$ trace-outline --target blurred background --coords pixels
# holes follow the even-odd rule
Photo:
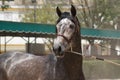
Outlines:
[[[25,22],[29,23],[54,24],[58,17],[57,16],[55,10],[55,9],[58,5],[62,11],[69,11],[72,3],[76,8],[77,10],[77,16],[81,24],[81,27],[86,28],[98,29],[103,30],[115,30],[120,31],[120,0],[0,0],[0,20],[3,21]],[[109,59],[118,63],[120,63],[120,38],[118,39],[92,39],[86,38],[88,39],[82,39],[82,46],[83,54],[89,56],[93,55],[108,59]],[[120,66],[118,66],[104,62],[98,61],[88,58],[84,58],[84,63],[83,67],[86,79],[87,80],[97,80],[95,79],[104,80],[120,80]],[[23,37],[25,38],[6,36],[8,37],[0,37],[0,41],[1,47],[0,53],[11,51],[20,51],[27,52],[28,48],[27,41],[26,43],[27,38]],[[35,38],[30,37],[31,47],[30,52],[37,53],[42,51],[43,53],[47,53],[47,54],[52,52],[51,45],[52,47],[53,38],[38,38],[34,41]],[[41,50],[33,50],[38,47],[41,47]],[[34,43],[37,43],[37,46],[33,44]]]

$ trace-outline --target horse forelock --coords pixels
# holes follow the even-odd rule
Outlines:
[[[66,18],[70,20],[74,23],[75,23],[74,17],[72,17],[72,16],[69,12],[65,12],[63,13],[62,13],[60,17],[58,19],[56,23],[57,25],[62,19]]]
[[[59,17],[56,23],[56,25],[60,23],[61,21],[62,20],[66,18],[68,19],[75,24],[76,28],[76,31],[77,33],[80,32],[80,23],[77,16],[73,17],[69,12],[65,12],[61,14],[61,17]],[[57,34],[57,30],[56,28],[56,32]]]

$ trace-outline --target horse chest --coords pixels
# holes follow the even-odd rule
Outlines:
[[[63,59],[58,59],[56,64],[55,71],[55,80],[69,80],[68,75],[65,69],[64,62],[63,64]]]

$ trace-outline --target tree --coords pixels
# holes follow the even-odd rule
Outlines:
[[[36,11],[36,16],[35,14],[36,18],[36,23],[49,24],[55,24],[55,22],[57,18],[56,13],[55,15],[55,11],[53,7],[49,5],[45,5],[41,6],[37,6]],[[22,18],[22,21],[27,22],[34,22],[34,9],[27,9],[25,10],[26,12]],[[39,8],[38,9],[38,7],[39,7]]]
[[[119,10],[120,6],[119,5],[120,1],[116,0],[80,0],[80,1],[82,8],[79,13],[80,14],[79,19],[80,19],[82,24],[81,25],[89,28],[100,29],[115,29],[115,25],[119,23],[116,22],[116,19],[118,16],[120,12]],[[92,51],[91,53],[93,53],[93,52],[96,53],[94,49],[95,48],[92,48],[94,44],[94,39],[87,39],[89,42],[91,46]],[[115,49],[115,42],[117,41],[113,41],[113,43],[111,40],[111,44],[112,44],[111,48]],[[112,53],[116,53],[114,52],[112,51]]]
[[[9,8],[9,5],[7,5],[6,6],[5,1],[10,1],[8,0],[2,0],[2,6],[1,7],[3,12],[4,10]]]

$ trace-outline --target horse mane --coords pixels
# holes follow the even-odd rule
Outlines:
[[[59,18],[58,19],[56,23],[56,24],[60,22],[62,19],[66,18],[70,19],[73,23],[75,23],[74,19],[70,14],[70,12],[63,12]]]

